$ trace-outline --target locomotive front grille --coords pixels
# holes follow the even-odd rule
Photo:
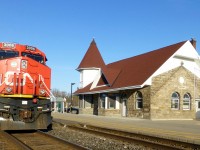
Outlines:
[[[10,114],[6,112],[2,112],[1,110],[0,115],[0,117],[2,117],[6,119],[10,118]]]
[[[22,120],[32,118],[32,112],[28,110],[20,110],[19,112],[19,116],[20,120]]]

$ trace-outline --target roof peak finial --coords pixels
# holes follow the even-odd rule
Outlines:
[[[96,44],[95,40],[95,36],[94,38],[93,36],[92,40],[91,44],[92,43]]]
[[[197,42],[195,38],[191,38],[191,40],[190,41],[194,48],[196,49],[196,42]]]

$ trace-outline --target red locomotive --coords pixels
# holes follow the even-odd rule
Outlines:
[[[8,43],[2,42],[0,45],[0,130],[17,130],[40,129],[47,129],[47,127],[51,125],[52,120],[51,115],[50,87],[51,75],[51,70],[46,64],[47,59],[45,54],[41,51],[35,47],[30,46],[26,45],[22,45],[13,43]]]

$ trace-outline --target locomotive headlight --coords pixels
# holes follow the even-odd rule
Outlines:
[[[11,61],[11,67],[14,67],[12,68],[17,67],[17,62],[13,61],[12,63]]]
[[[4,108],[6,109],[10,109],[10,106],[5,105]]]
[[[42,111],[43,107],[37,107],[38,112],[39,111]]]
[[[47,90],[41,89],[40,91],[40,95],[45,95],[46,91]]]
[[[6,87],[6,91],[7,93],[11,93],[12,92],[12,88],[10,87]]]
[[[9,111],[10,110],[10,106],[5,105],[4,108],[5,110]]]
[[[21,60],[21,68],[23,69],[27,69],[27,60]]]

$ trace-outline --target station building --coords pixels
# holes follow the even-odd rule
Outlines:
[[[79,95],[79,103],[80,113],[85,114],[90,114],[104,116],[135,117],[147,119],[200,119],[200,58],[196,48],[196,39],[192,39],[161,48],[142,54],[107,64],[104,61],[94,40],[91,43],[80,64],[77,69],[80,73],[80,87],[74,94]]]

